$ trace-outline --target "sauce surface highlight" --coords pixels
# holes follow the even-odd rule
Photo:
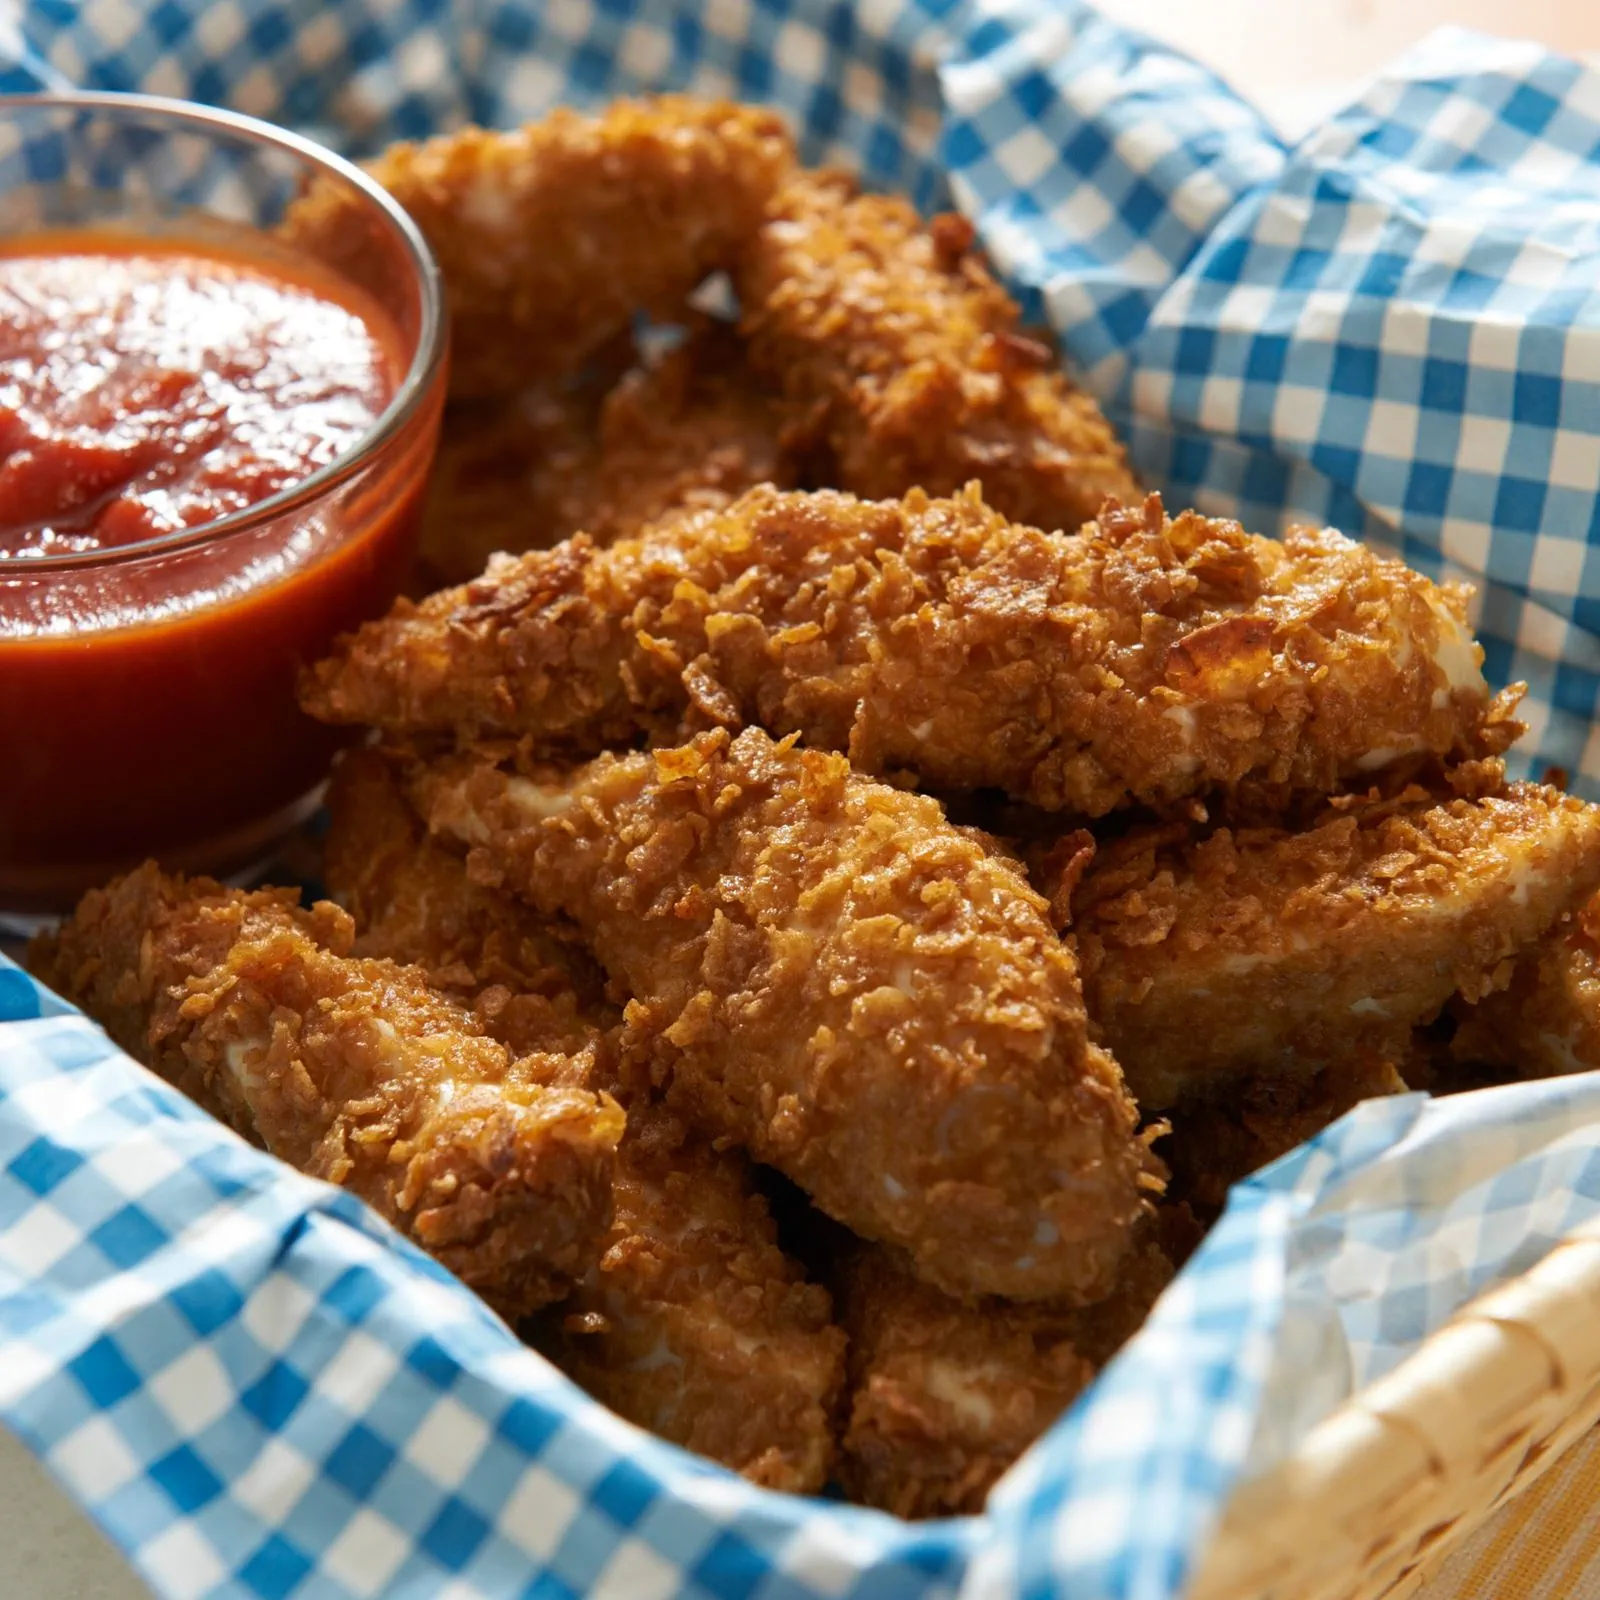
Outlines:
[[[0,245],[0,560],[129,544],[190,528],[250,507],[302,481],[355,446],[380,416],[400,378],[392,341],[380,337],[381,317],[332,274],[296,273],[228,251],[199,252],[192,243],[61,232]]]

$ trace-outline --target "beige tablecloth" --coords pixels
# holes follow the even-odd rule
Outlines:
[[[1533,1489],[1499,1513],[1446,1562],[1434,1579],[1420,1590],[1415,1600],[1600,1600],[1600,1431],[1595,1431],[1573,1448]]]
[[[1600,4],[1595,0],[1289,0],[1094,0],[1100,10],[1120,21],[1166,39],[1210,65],[1241,92],[1250,96],[1291,136],[1298,136],[1339,103],[1362,79],[1443,24],[1532,39],[1577,56],[1600,55]]]

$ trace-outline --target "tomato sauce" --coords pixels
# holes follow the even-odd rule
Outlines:
[[[64,254],[47,239],[0,258],[0,557],[130,543],[201,524],[247,508],[302,480],[355,445],[381,414],[402,375],[368,308],[329,298],[329,286],[288,282],[246,259],[196,254],[180,245],[128,254],[86,248]]]
[[[171,864],[230,871],[270,844],[324,773],[339,736],[307,719],[295,705],[296,676],[339,632],[382,610],[405,581],[438,421],[438,393],[354,473],[276,513],[193,539],[184,534],[261,503],[343,457],[369,433],[402,382],[410,357],[400,330],[376,303],[317,264],[202,243],[83,232],[0,242],[0,908],[56,906],[108,872],[152,854]]]

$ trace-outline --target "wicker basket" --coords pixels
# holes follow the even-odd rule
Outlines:
[[[1414,1592],[1495,1510],[1527,1489],[1600,1419],[1600,1225],[1575,1232],[1528,1273],[1469,1304],[1394,1372],[1364,1390],[1316,1427],[1288,1460],[1242,1488],[1229,1504],[1188,1600],[1397,1600]]]

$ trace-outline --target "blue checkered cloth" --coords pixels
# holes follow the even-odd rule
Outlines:
[[[995,1493],[985,1517],[912,1527],[863,1510],[769,1494],[630,1428],[588,1400],[361,1205],[254,1152],[116,1051],[96,1028],[0,962],[0,1415],[119,1544],[158,1595],[238,1600],[612,1596],[782,1600],[979,1595],[1000,1600],[1176,1600],[1238,1476],[1269,1464],[1361,1383],[1393,1366],[1474,1293],[1532,1264],[1569,1230],[1600,1217],[1600,1080],[1576,1078],[1433,1103],[1413,1096],[1369,1104],[1247,1185],[1135,1341]],[[1600,751],[1589,735],[1600,680],[1597,491],[1600,486],[1600,78],[1544,52],[1455,33],[1434,37],[1294,148],[1203,68],[1063,0],[35,0],[0,12],[0,90],[65,83],[186,95],[289,122],[357,154],[468,119],[505,124],[569,102],[669,87],[773,102],[791,113],[809,158],[841,160],[928,206],[960,204],[1031,313],[1048,320],[1168,497],[1271,528],[1296,515],[1331,520],[1437,574],[1475,580],[1491,676],[1532,683],[1530,761],[1565,765],[1600,794]]]

